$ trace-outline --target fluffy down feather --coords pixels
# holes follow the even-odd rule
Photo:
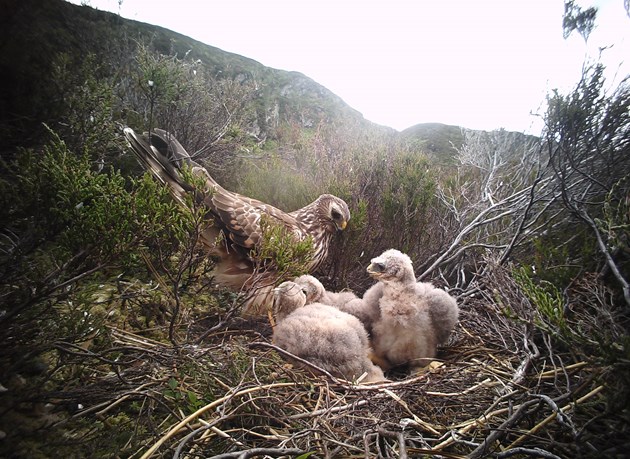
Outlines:
[[[303,289],[296,283],[290,281],[280,284],[274,291],[274,309],[278,323],[274,328],[273,339],[275,344],[293,354],[306,360],[336,376],[352,381],[367,373],[363,382],[372,382],[385,380],[382,370],[371,362],[369,355],[371,351],[366,330],[357,318],[332,306],[319,303],[306,304],[306,295]]]
[[[353,292],[349,291],[333,292],[326,290],[321,282],[315,277],[311,275],[303,275],[294,279],[294,282],[304,288],[306,292],[306,300],[307,304],[318,302],[340,308],[343,310],[343,306],[350,301],[356,299],[357,297]]]
[[[315,251],[310,270],[315,270],[327,257],[330,243],[336,232],[344,229],[350,217],[348,206],[342,199],[328,194],[322,195],[304,208],[288,213],[263,202],[226,190],[218,184],[205,168],[196,163],[172,134],[160,129],[154,129],[150,135],[138,136],[131,128],[125,128],[124,133],[132,149],[144,167],[169,188],[175,199],[185,206],[187,193],[195,197],[198,203],[208,208],[213,224],[208,226],[201,236],[201,240],[218,260],[214,274],[215,281],[219,284],[237,291],[246,291],[248,299],[244,311],[254,314],[264,313],[271,304],[273,287],[278,281],[275,271],[254,272],[254,263],[250,252],[257,247],[262,238],[261,219],[264,215],[300,240],[312,237]],[[199,189],[187,181],[182,173],[182,166],[189,167],[192,175],[203,182],[203,189]]]
[[[303,287],[306,293],[307,303],[319,302],[333,306],[341,310],[358,318],[370,335],[372,323],[380,316],[379,300],[382,295],[382,285],[377,283],[365,292],[363,298],[359,298],[353,293],[349,291],[333,292],[326,290],[319,280],[313,276],[309,275],[304,275],[295,279],[294,282]]]
[[[380,319],[381,313],[379,301],[383,294],[383,289],[384,285],[381,283],[377,283],[372,286],[363,294],[362,298],[357,298],[350,301],[343,306],[344,311],[357,317],[362,323],[371,337],[373,333],[372,328],[374,323]]]
[[[382,295],[378,300],[380,315],[372,324],[372,342],[376,362],[385,370],[401,365],[407,365],[412,368],[427,365],[437,352],[437,345],[446,342],[458,319],[458,308],[455,300],[446,293],[434,287],[429,283],[417,283],[411,261],[408,256],[395,249],[390,249],[378,257],[373,259],[367,269],[368,273],[379,283]],[[376,295],[379,287],[373,287]]]

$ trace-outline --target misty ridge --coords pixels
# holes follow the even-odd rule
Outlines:
[[[61,1],[10,0],[3,14],[0,43],[0,131],[2,135],[0,245],[0,332],[4,345],[0,351],[0,455],[8,457],[341,457],[418,457],[425,454],[459,457],[608,457],[624,454],[628,446],[630,263],[630,94],[627,79],[610,89],[601,63],[585,64],[583,75],[570,92],[549,92],[539,137],[504,130],[479,131],[436,123],[419,124],[401,132],[372,123],[330,91],[300,73],[277,70],[162,28]],[[290,366],[274,342],[269,318],[242,315],[243,293],[218,286],[212,273],[217,263],[198,241],[213,220],[193,192],[178,199],[140,166],[123,135],[123,127],[139,133],[168,130],[221,187],[289,212],[303,207],[322,194],[332,194],[347,202],[351,218],[331,243],[326,260],[313,273],[330,292],[350,291],[359,298],[375,283],[365,271],[373,258],[393,247],[411,258],[417,282],[429,282],[457,300],[460,321],[427,367],[386,368],[387,381],[372,384],[314,375],[299,365]],[[271,229],[254,257],[257,269],[279,269],[278,284],[307,273],[309,250]],[[564,31],[587,35],[597,21],[596,11],[566,3]],[[200,193],[209,191],[185,167],[179,172]]]

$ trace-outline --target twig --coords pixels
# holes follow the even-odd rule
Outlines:
[[[555,378],[559,372],[563,371],[563,372],[575,369],[580,369],[588,365],[588,362],[579,362],[569,365],[562,368],[558,368],[541,373],[538,376],[539,379]]]
[[[561,459],[560,457],[545,450],[538,448],[527,448],[517,447],[500,452],[495,454],[496,458],[500,459],[513,456],[519,454],[523,454],[548,459]]]
[[[481,387],[486,388],[493,387],[501,383],[495,381],[494,383],[490,378],[487,378],[482,381],[478,383],[459,392],[453,392],[449,393],[429,391],[426,392],[427,395],[447,397],[459,396],[467,394]]]
[[[331,374],[326,370],[314,364],[279,347],[269,343],[259,342],[255,342],[248,345],[253,348],[260,347],[269,348],[274,350],[279,353],[288,358],[296,361],[304,365],[309,368],[313,369],[323,374],[328,377],[335,382],[341,383],[341,380],[337,378]]]
[[[224,396],[205,406],[199,409],[181,421],[173,427],[150,448],[141,456],[141,459],[146,459],[152,456],[155,451],[173,436],[178,433],[180,429],[196,418],[226,401],[232,398],[248,394],[262,390],[281,387],[292,387],[296,385],[295,383],[275,383],[262,386],[258,386],[242,390],[238,392]]]
[[[392,438],[398,441],[399,446],[398,459],[408,459],[406,444],[405,443],[404,432],[395,432],[389,431],[381,427],[378,427],[378,434],[385,437]]]
[[[361,407],[368,404],[368,400],[359,400],[359,401],[332,408],[325,408],[306,413],[302,413],[294,415],[288,416],[287,420],[288,419],[294,420],[307,418],[319,416],[330,413],[337,413],[348,410]]]
[[[507,431],[521,419],[529,408],[537,404],[539,400],[530,400],[520,405],[517,411],[515,412],[498,427],[491,432],[484,440],[481,445],[471,452],[468,459],[477,459],[486,456],[488,450],[491,446],[493,444],[501,438],[506,435]]]
[[[440,435],[439,431],[428,423],[419,418],[416,414],[412,412],[407,403],[389,389],[383,389],[382,391],[389,396],[403,407],[412,417],[414,422],[421,426],[425,429],[435,435]]]
[[[602,385],[597,387],[579,399],[572,403],[567,404],[556,413],[549,416],[542,421],[527,432],[519,437],[509,445],[506,449],[510,449],[521,443],[526,439],[537,432],[545,426],[554,420],[558,418],[558,413],[562,412],[563,413],[571,409],[575,406],[585,401],[594,396],[603,390],[604,386]]]
[[[212,456],[208,459],[247,459],[252,457],[269,455],[278,456],[297,456],[305,454],[305,451],[295,448],[254,448],[252,449]]]

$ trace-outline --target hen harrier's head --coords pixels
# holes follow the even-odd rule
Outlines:
[[[302,307],[306,304],[306,294],[303,287],[291,281],[287,281],[282,283],[274,289],[274,305],[273,309],[277,320],[280,321],[296,309]]]
[[[373,279],[387,283],[391,283],[396,282],[400,283],[415,282],[415,277],[411,259],[405,254],[395,249],[389,249],[378,257],[372,259],[367,271]]]
[[[311,275],[303,275],[294,279],[295,283],[302,287],[305,292],[306,296],[306,301],[308,304],[321,301],[325,293],[325,289],[321,282],[315,277]]]
[[[347,203],[342,199],[330,194],[323,194],[316,200],[319,216],[323,223],[327,223],[327,227],[330,232],[345,230],[347,224],[350,219],[350,212]]]

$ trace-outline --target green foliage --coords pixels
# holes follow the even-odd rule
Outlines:
[[[314,248],[312,238],[309,237],[303,240],[298,240],[293,233],[289,232],[286,227],[271,220],[270,218],[263,216],[260,221],[261,233],[261,240],[253,255],[253,256],[264,269],[272,268],[278,272],[280,278],[289,279],[308,273],[309,267],[312,263],[314,254]]]
[[[88,155],[90,159],[102,167],[119,148],[121,143],[117,134],[116,117],[115,84],[105,62],[100,62],[95,54],[91,53],[78,59],[66,53],[62,53],[54,57],[51,83],[56,86],[56,108],[59,112],[58,119],[54,126],[55,130],[66,142],[70,150]]]
[[[525,295],[536,308],[540,315],[540,319],[536,319],[536,325],[553,333],[559,333],[563,336],[567,333],[568,327],[564,315],[564,300],[561,292],[554,284],[545,281],[535,282],[530,271],[524,267],[514,269],[513,274],[515,280]]]
[[[122,270],[142,272],[147,253],[170,259],[189,238],[197,222],[195,214],[173,202],[166,189],[147,176],[128,182],[118,172],[98,173],[92,170],[88,153],[76,155],[69,151],[65,143],[53,132],[51,141],[39,154],[34,151],[23,151],[9,168],[15,179],[5,182],[3,197],[8,205],[2,209],[5,226],[2,232],[13,237],[3,238],[4,249],[0,264],[4,276],[0,290],[10,306],[1,320],[8,321],[17,316],[16,328],[23,327],[20,341],[33,347],[40,346],[29,340],[44,344],[63,336],[65,340],[79,341],[102,325],[105,313],[93,312],[94,298],[100,289],[93,284],[108,279],[111,271]]]
[[[177,379],[171,377],[168,381],[168,386],[164,391],[164,396],[172,401],[181,408],[185,408],[184,411],[187,415],[193,413],[203,406],[204,406],[204,402],[200,400],[198,396],[194,391],[181,387]]]
[[[596,16],[598,11],[596,7],[591,7],[584,9],[577,5],[574,0],[565,0],[564,4],[565,8],[562,25],[564,38],[568,38],[575,30],[581,35],[585,42],[587,41],[595,25]]]
[[[607,89],[604,75],[604,68],[600,63],[585,68],[582,78],[574,90],[567,95],[555,94],[549,98],[544,143],[549,160],[549,172],[560,194],[559,207],[568,215],[563,226],[575,234],[575,226],[591,233],[597,256],[580,259],[574,256],[579,262],[589,266],[595,263],[615,264],[614,277],[623,292],[625,302],[630,305],[630,293],[627,280],[628,273],[627,258],[623,251],[623,243],[616,238],[624,238],[624,217],[614,209],[622,210],[630,190],[627,178],[630,173],[630,87],[626,79],[614,90]]]
[[[321,187],[313,183],[312,177],[292,168],[279,156],[265,157],[265,160],[244,166],[239,179],[238,187],[241,193],[271,204],[284,210],[291,211],[302,207],[310,202],[321,193]]]
[[[446,125],[438,123],[424,123],[410,127],[402,132],[401,136],[408,141],[414,150],[419,150],[425,152],[438,164],[454,164],[457,151],[462,147],[465,141],[461,127]]]
[[[537,278],[556,285],[565,286],[570,284],[573,279],[585,270],[591,271],[598,269],[598,262],[595,247],[595,243],[591,234],[582,228],[578,228],[574,225],[565,227],[559,224],[555,231],[547,233],[531,239],[524,249],[518,251],[516,256],[520,263],[527,266],[531,266]]]
[[[629,177],[624,177],[614,184],[610,191],[607,195],[604,204],[602,218],[596,220],[597,225],[601,232],[605,235],[612,252],[626,254],[630,253],[630,199],[624,199],[622,200],[618,198],[623,192],[622,190],[630,188],[628,183],[630,179]],[[629,275],[627,264],[620,263],[620,267]]]
[[[12,169],[19,182],[12,184],[11,205],[3,210],[8,213],[6,221],[12,221],[14,225],[25,225],[40,238],[56,242],[59,249],[72,255],[87,250],[95,261],[102,263],[122,260],[126,262],[133,248],[144,245],[153,246],[170,242],[172,247],[185,238],[191,223],[190,216],[171,200],[166,189],[157,185],[148,175],[128,183],[118,172],[100,173],[93,170],[91,162],[87,154],[76,155],[70,152],[65,142],[53,133],[53,141],[45,146],[41,156],[32,151],[24,151]]]
[[[121,98],[129,105],[125,108],[126,124],[147,131],[155,127],[165,129],[173,134],[190,152],[198,163],[206,163],[214,169],[223,169],[234,161],[235,150],[253,145],[251,138],[242,124],[250,115],[249,103],[254,89],[253,83],[243,78],[229,78],[221,72],[211,72],[201,60],[189,57],[187,52],[182,59],[175,54],[164,54],[155,50],[155,44],[140,43],[135,53],[135,64],[130,71],[133,84],[127,86]]]
[[[512,269],[512,276],[522,293],[535,309],[533,320],[535,326],[540,330],[563,343],[573,353],[585,359],[599,361],[607,365],[626,361],[629,355],[628,336],[623,326],[623,319],[615,307],[612,294],[595,275],[583,275],[575,277],[571,281],[571,285],[563,289],[558,285],[538,278],[530,268],[522,266]],[[511,315],[510,309],[506,312]]]
[[[395,246],[400,250],[407,253],[416,249],[420,238],[425,229],[429,225],[428,213],[434,201],[435,185],[434,179],[430,173],[430,164],[424,156],[412,153],[396,156],[391,162],[387,177],[382,186],[382,217],[385,221],[396,222],[397,232],[399,236]]]

